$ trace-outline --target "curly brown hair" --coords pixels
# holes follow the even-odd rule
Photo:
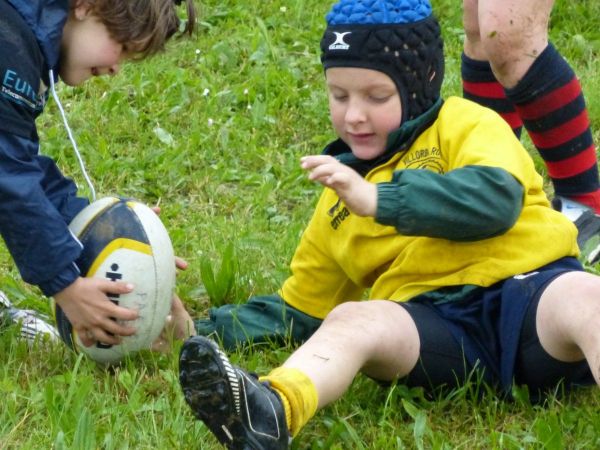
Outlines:
[[[167,41],[179,30],[182,34],[191,34],[195,28],[196,16],[196,10],[192,0],[77,0],[75,4],[82,3],[87,5],[92,13],[105,25],[112,38],[125,46],[134,59],[143,59],[163,50]],[[181,21],[177,13],[177,6],[185,4],[187,18],[180,30]]]

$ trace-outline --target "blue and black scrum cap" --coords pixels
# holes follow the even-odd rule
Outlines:
[[[403,113],[403,121],[414,119],[429,109],[439,98],[444,73],[443,44],[438,23],[432,12],[430,3],[425,0],[339,0],[326,16],[327,26],[321,42],[321,60],[325,70],[332,67],[352,67],[372,69],[383,72],[393,80],[400,94]]]

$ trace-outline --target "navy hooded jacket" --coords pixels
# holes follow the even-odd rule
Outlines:
[[[40,287],[45,295],[52,296],[72,283],[80,274],[75,262],[81,252],[81,245],[68,229],[68,224],[75,215],[88,204],[88,200],[76,196],[77,189],[73,181],[63,176],[52,159],[39,154],[39,141],[34,121],[43,110],[47,97],[47,87],[52,75],[56,81],[62,32],[69,10],[69,0],[0,0],[0,232],[24,280]]]

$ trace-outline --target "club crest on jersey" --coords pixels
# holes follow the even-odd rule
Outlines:
[[[333,31],[335,32],[332,33],[334,33],[336,38],[334,42],[333,43],[329,45],[328,49],[331,50],[348,50],[351,46],[344,41],[345,36],[346,36],[352,33],[350,32],[342,32],[342,33]]]

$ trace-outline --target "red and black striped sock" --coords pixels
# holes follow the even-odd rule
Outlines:
[[[550,43],[536,60],[520,82],[514,88],[506,90],[507,96],[513,103],[534,144],[547,165],[549,175],[553,183],[556,194],[568,197],[591,207],[600,214],[600,186],[595,148],[592,137],[588,115],[580,84],[571,68]]]
[[[520,137],[522,126],[523,124],[512,103],[506,96],[503,86],[497,81],[491,69],[489,62],[476,60],[470,58],[463,53],[461,63],[461,71],[463,87],[463,97],[482,105],[492,109],[501,115],[514,131],[516,136]]]

